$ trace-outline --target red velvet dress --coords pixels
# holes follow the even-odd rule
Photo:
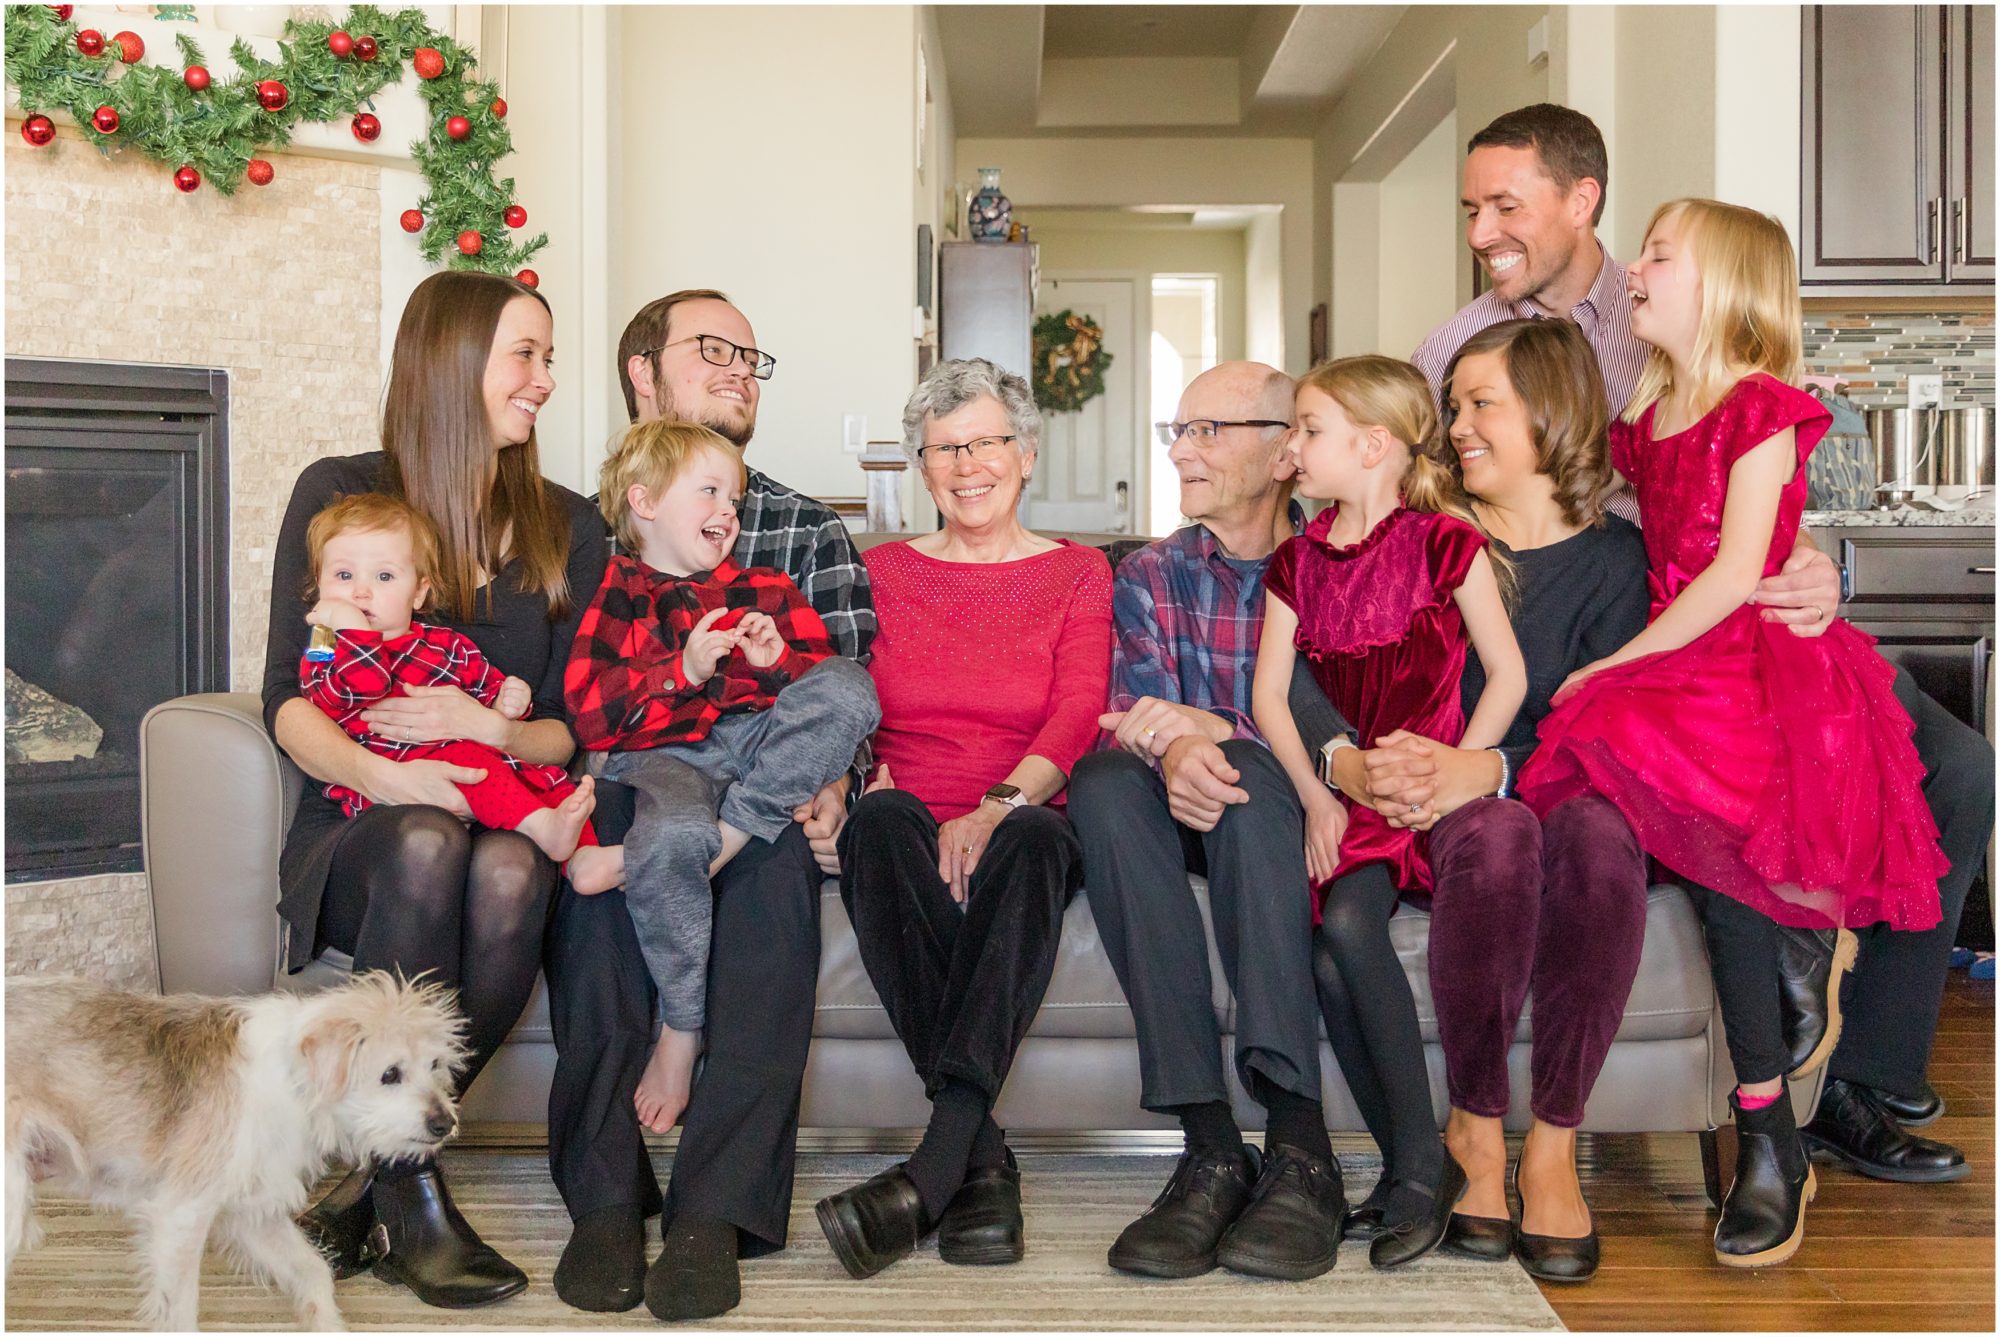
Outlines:
[[[1274,553],[1264,586],[1299,617],[1294,643],[1318,684],[1366,745],[1399,728],[1455,745],[1465,728],[1459,692],[1467,645],[1462,616],[1452,597],[1486,540],[1475,527],[1447,515],[1398,508],[1354,546],[1335,547],[1326,540],[1338,508],[1330,508]],[[1368,864],[1386,863],[1399,890],[1427,895],[1433,887],[1425,835],[1393,827],[1373,809],[1353,804],[1334,874],[1315,888],[1315,923],[1328,885]]]
[[[1540,745],[1519,779],[1520,796],[1540,814],[1580,791],[1596,791],[1621,809],[1647,851],[1668,868],[1794,927],[1888,923],[1898,929],[1925,930],[1941,920],[1936,881],[1948,868],[1922,788],[1925,773],[1912,743],[1913,723],[1892,694],[1894,670],[1874,649],[1874,639],[1839,618],[1818,638],[1801,638],[1746,605],[1689,645],[1598,672],[1556,706],[1539,727]],[[1714,410],[1683,432],[1655,440],[1650,408],[1637,424],[1613,424],[1612,461],[1636,488],[1651,571],[1653,619],[1717,556],[1729,470],[1738,459],[1785,427],[1794,427],[1799,468],[1782,493],[1765,575],[1778,572],[1794,546],[1807,491],[1806,458],[1828,429],[1830,414],[1816,399],[1761,373],[1739,382]]]

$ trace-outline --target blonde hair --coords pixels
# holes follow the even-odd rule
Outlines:
[[[1438,411],[1425,376],[1413,364],[1372,353],[1333,360],[1316,367],[1298,382],[1299,389],[1312,388],[1336,401],[1354,423],[1362,427],[1379,426],[1409,448],[1409,463],[1400,483],[1404,506],[1413,511],[1447,514],[1484,532],[1457,473],[1440,459],[1445,449]],[[1488,554],[1505,599],[1511,604],[1514,583],[1513,564],[1489,544]]]
[[[1652,349],[1622,419],[1636,423],[1646,408],[1669,395],[1681,391],[1698,414],[1713,408],[1741,376],[1758,371],[1795,386],[1802,379],[1802,313],[1795,253],[1784,227],[1773,218],[1753,210],[1709,199],[1683,198],[1661,205],[1647,225],[1647,236],[1670,216],[1680,222],[1681,238],[1699,276],[1700,310],[1687,373],[1692,384],[1676,386],[1672,361],[1662,349]]]
[[[640,535],[629,502],[630,488],[636,484],[644,487],[655,500],[701,451],[708,450],[724,455],[736,468],[739,485],[747,487],[747,469],[738,450],[725,438],[709,428],[687,421],[660,419],[631,425],[624,431],[601,466],[599,478],[599,507],[624,553],[635,556],[641,551]]]
[[[307,603],[315,602],[325,548],[333,539],[345,533],[401,532],[409,536],[414,574],[419,581],[429,582],[435,592],[441,567],[440,544],[436,529],[424,514],[402,498],[379,493],[366,493],[341,496],[317,513],[308,525],[307,540],[309,579],[304,593]]]

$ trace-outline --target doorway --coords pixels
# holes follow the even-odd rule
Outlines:
[[[1034,315],[1068,312],[1088,318],[1103,331],[1102,350],[1110,355],[1104,392],[1071,413],[1046,413],[1042,445],[1029,490],[1024,518],[1031,527],[1046,532],[1135,533],[1134,503],[1146,485],[1143,406],[1147,379],[1134,335],[1138,324],[1136,280],[1130,277],[1043,275]]]

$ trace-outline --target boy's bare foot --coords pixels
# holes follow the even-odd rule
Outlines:
[[[576,790],[555,807],[538,810],[524,818],[517,829],[534,841],[558,865],[568,861],[576,851],[583,828],[595,807],[594,780],[587,775],[579,780]]]
[[[566,871],[573,890],[580,895],[595,895],[622,885],[625,875],[623,846],[580,846],[568,862]]]
[[[640,1124],[655,1134],[663,1134],[670,1130],[686,1107],[690,1095],[692,1070],[700,1049],[701,1032],[679,1031],[663,1025],[660,1038],[636,1088],[634,1100]]]
[[[708,867],[708,874],[711,879],[738,854],[746,847],[750,839],[749,835],[725,821],[718,821],[721,838],[720,852]]]

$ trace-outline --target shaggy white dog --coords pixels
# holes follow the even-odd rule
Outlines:
[[[75,979],[12,978],[6,982],[6,1263],[41,1241],[34,1196],[44,1182],[135,1218],[147,1289],[140,1316],[158,1328],[185,1331],[197,1326],[200,1264],[212,1230],[228,1253],[290,1297],[307,1328],[340,1329],[330,1269],[292,1222],[330,1161],[431,1155],[457,1127],[451,1075],[463,1057],[464,1020],[447,988],[371,972],[326,993],[225,999],[139,996]]]

